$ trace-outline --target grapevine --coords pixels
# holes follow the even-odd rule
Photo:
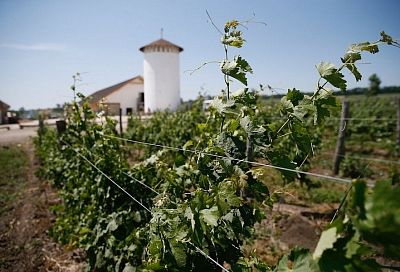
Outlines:
[[[37,151],[42,163],[41,176],[51,180],[58,189],[63,200],[61,204],[53,208],[58,217],[51,234],[59,241],[84,248],[87,253],[89,270],[102,271],[267,271],[273,270],[254,256],[245,256],[242,247],[244,242],[252,236],[254,224],[264,218],[264,207],[273,204],[267,187],[260,177],[262,170],[251,163],[261,160],[282,168],[281,172],[288,182],[305,177],[294,173],[306,166],[319,142],[319,128],[340,106],[328,85],[345,90],[347,85],[341,70],[347,69],[360,81],[361,75],[356,66],[363,52],[377,53],[381,44],[398,44],[383,31],[379,42],[354,44],[342,59],[342,64],[337,68],[334,64],[323,62],[316,66],[320,77],[313,95],[306,95],[294,88],[282,98],[279,111],[284,121],[268,121],[258,103],[259,92],[248,89],[247,74],[253,72],[249,63],[240,55],[229,58],[230,47],[241,48],[245,43],[240,21],[233,20],[224,25],[221,38],[224,54],[220,66],[226,86],[221,96],[214,98],[208,115],[203,111],[201,98],[188,110],[176,113],[156,112],[151,120],[145,121],[131,117],[125,139],[160,145],[141,148],[143,152],[131,166],[128,161],[129,151],[115,132],[115,122],[106,117],[100,125],[96,121],[97,115],[90,109],[87,99],[78,93],[81,102],[73,101],[67,115],[67,130],[60,135],[49,129],[39,131],[40,140],[36,141]],[[291,259],[294,271],[329,271],[335,257],[342,261],[334,265],[336,270],[374,269],[380,266],[368,256],[366,262],[361,255],[379,241],[384,241],[383,249],[388,256],[398,260],[399,245],[396,229],[399,225],[399,204],[394,200],[399,188],[386,182],[379,183],[369,196],[364,182],[355,181],[343,212],[323,234],[313,255],[305,250],[296,250],[281,259],[275,271],[288,271]],[[392,209],[385,215],[378,213],[384,203],[389,203]],[[244,87],[233,92],[231,88],[231,80],[237,80]],[[159,149],[161,145],[179,147],[179,150]],[[186,148],[194,152],[185,152]]]

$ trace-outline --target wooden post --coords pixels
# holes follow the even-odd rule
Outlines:
[[[39,116],[39,129],[42,130],[44,129],[44,121],[43,116],[41,119]]]
[[[346,124],[348,117],[349,119],[349,102],[347,101],[343,101],[342,106],[342,113],[339,126],[339,129],[337,142],[335,155],[333,169],[333,174],[336,175],[339,173],[339,168],[341,160],[344,158],[345,152],[345,133],[347,122]]]
[[[56,122],[56,126],[58,135],[60,135],[64,132],[66,131],[66,121],[64,120],[59,120],[57,121]]]
[[[39,139],[39,143],[42,144],[42,139],[45,129],[44,123],[44,119],[43,115],[39,114],[38,119],[39,117],[39,126],[38,133]],[[23,128],[20,124],[21,129]]]
[[[397,100],[397,139],[396,144],[397,142],[397,147],[400,149],[400,97],[398,97]],[[398,153],[399,157],[400,155],[400,151]]]
[[[246,150],[246,160],[251,162],[253,160],[254,154],[253,156],[254,151],[253,146],[253,142],[252,138],[250,134],[247,135]],[[249,165],[250,169],[252,165],[250,163]]]
[[[119,111],[119,123],[120,127],[119,125],[120,129],[120,134],[121,136],[123,132],[122,117],[122,108],[120,108]]]

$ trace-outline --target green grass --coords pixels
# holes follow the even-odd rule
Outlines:
[[[0,215],[9,210],[12,203],[15,199],[18,194],[19,190],[23,187],[26,182],[27,178],[28,164],[28,160],[26,152],[19,146],[14,145],[10,146],[0,146],[0,211]]]

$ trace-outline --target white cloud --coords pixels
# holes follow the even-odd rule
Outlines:
[[[52,43],[40,43],[28,44],[8,43],[2,43],[1,45],[0,43],[0,47],[9,48],[18,50],[31,51],[62,51],[66,49],[66,47],[64,44]]]

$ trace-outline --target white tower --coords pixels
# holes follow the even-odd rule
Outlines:
[[[146,113],[167,109],[174,110],[177,108],[180,103],[180,81],[179,54],[184,49],[164,39],[160,39],[138,49],[144,53],[144,109]]]

